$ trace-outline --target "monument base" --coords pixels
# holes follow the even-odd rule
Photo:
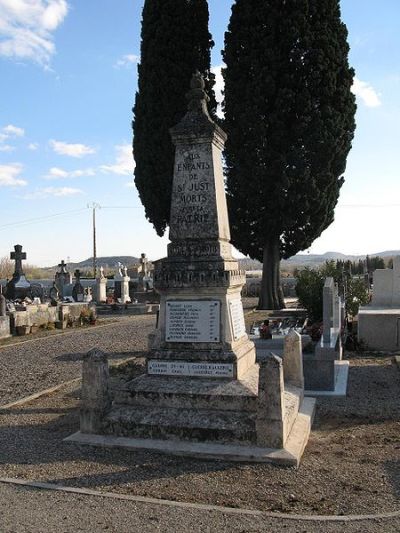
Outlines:
[[[284,447],[279,449],[259,447],[254,445],[244,446],[239,445],[209,442],[194,442],[179,440],[166,440],[146,438],[135,438],[93,434],[86,434],[78,432],[64,439],[65,442],[109,448],[115,447],[131,450],[144,450],[159,453],[197,458],[241,462],[248,462],[271,463],[281,466],[298,467],[303,453],[308,440],[315,411],[316,400],[312,398],[305,398]]]
[[[112,404],[105,398],[97,400],[94,404],[81,404],[81,432],[66,440],[84,443],[146,449],[199,457],[208,457],[247,461],[274,462],[281,464],[298,465],[309,436],[315,408],[315,399],[304,399],[304,389],[283,381],[282,366],[280,359],[273,356],[265,366],[253,365],[242,380],[218,378],[178,377],[142,375],[123,385],[118,385],[106,394],[113,399]],[[108,371],[95,366],[86,375],[97,376],[106,375]],[[97,391],[102,387],[95,383],[90,383],[90,388]],[[87,383],[83,382],[83,390],[89,391]],[[101,405],[109,406],[101,413]],[[274,368],[279,372],[273,378]],[[98,357],[94,364],[101,364]]]

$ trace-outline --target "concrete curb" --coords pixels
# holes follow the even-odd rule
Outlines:
[[[0,411],[16,407],[37,399],[43,396],[56,392],[61,389],[67,386],[81,381],[81,378],[75,378],[75,379],[65,382],[44,390],[38,392],[28,396],[16,401],[4,405],[0,405]]]
[[[213,505],[181,502],[145,497],[114,493],[110,492],[102,492],[90,489],[84,489],[59,485],[56,484],[11,478],[0,478],[0,483],[9,484],[38,489],[71,493],[97,497],[108,498],[130,501],[147,504],[166,506],[175,508],[200,510],[217,512],[229,514],[256,516],[275,519],[295,521],[347,523],[361,521],[391,519],[400,517],[400,510],[392,512],[375,515],[354,515],[340,516],[318,515],[302,515],[267,512],[257,510],[243,509]]]

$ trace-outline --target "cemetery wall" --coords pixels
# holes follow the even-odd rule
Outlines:
[[[56,306],[51,306],[47,304],[31,305],[27,306],[26,310],[10,311],[11,327],[12,333],[26,334],[32,332],[33,328],[45,327],[52,324],[57,328],[64,329],[70,325],[78,325],[80,322],[81,314],[83,309],[89,309],[95,312],[95,308],[87,303],[73,303],[69,304],[59,304]]]

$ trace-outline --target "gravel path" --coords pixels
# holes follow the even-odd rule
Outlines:
[[[147,336],[155,325],[155,315],[145,315],[145,316],[123,317],[104,326],[96,327],[68,330],[62,333],[50,334],[44,337],[37,338],[33,336],[25,341],[18,341],[12,345],[7,344],[0,347],[0,362],[1,366],[0,385],[0,406],[80,376],[82,355],[95,346],[109,353],[110,362],[117,361],[133,355],[140,355],[147,347]]]
[[[62,439],[79,429],[78,399],[80,390],[73,387],[0,414],[0,477],[29,479],[76,487],[87,487],[92,489],[171,500],[296,514],[331,515],[365,514],[391,512],[399,509],[400,485],[400,373],[388,358],[380,359],[355,359],[351,361],[349,392],[347,399],[320,401],[316,421],[299,469],[281,468],[266,464],[241,464],[218,461],[209,461],[114,449],[103,449],[62,443]],[[132,372],[143,372],[143,360],[138,359]]]
[[[101,449],[62,443],[62,439],[79,428],[79,389],[74,385],[56,393],[16,408],[0,412],[0,477],[29,479],[76,487],[88,487],[96,490],[190,502],[283,513],[340,515],[391,512],[399,509],[400,484],[400,373],[389,357],[367,358],[352,357],[347,398],[319,400],[315,424],[299,470],[273,466],[197,460],[113,449]],[[279,531],[275,523],[248,516],[229,518],[220,513],[174,510],[116,501],[115,508],[131,508],[146,525],[136,529],[127,512],[115,517],[107,510],[111,504],[99,498],[47,493],[25,489],[5,487],[0,484],[0,525],[0,531],[76,531],[79,520],[83,531],[110,529],[121,531],[141,530],[148,531]],[[81,329],[0,348],[0,358],[3,371],[0,376],[0,404],[4,404],[57,384],[80,376],[82,354],[94,346],[108,352],[112,362],[136,355],[135,364],[129,363],[131,376],[144,371],[142,355],[155,320],[154,316],[125,317],[104,327]],[[318,527],[314,523],[298,524],[285,522],[284,532],[342,531],[338,525]],[[343,531],[397,531],[393,522],[374,522],[365,527],[359,524],[347,525]],[[10,505],[1,503],[16,498],[21,500],[21,523]],[[45,529],[40,529],[40,512],[49,517]],[[59,506],[57,512],[65,529],[59,528],[54,502]],[[87,526],[87,520],[94,520],[94,529]],[[86,503],[93,512],[85,516]],[[115,371],[114,378],[120,380],[121,372]],[[67,512],[72,503],[75,513]]]
[[[55,533],[100,532],[104,531],[123,533],[139,532],[144,533],[162,532],[187,533],[201,532],[236,533],[276,532],[295,533],[383,533],[398,533],[400,526],[399,518],[362,521],[348,523],[329,523],[321,521],[312,522],[269,517],[262,515],[256,516],[177,507],[117,500],[91,496],[45,491],[0,484],[0,530],[4,533]]]

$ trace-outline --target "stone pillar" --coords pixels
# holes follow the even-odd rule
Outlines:
[[[102,279],[101,277],[96,279],[96,301],[97,303],[101,303],[106,302],[106,300],[107,278],[103,277]]]
[[[111,402],[109,392],[109,371],[107,355],[95,348],[90,351],[85,355],[83,360],[82,379],[81,404],[80,415],[80,431],[83,433],[95,434],[101,432],[102,420],[104,415],[111,406]]]
[[[284,380],[297,387],[304,389],[303,359],[302,354],[302,342],[301,335],[294,330],[291,330],[284,340],[284,353],[283,362]]]
[[[123,304],[130,302],[131,302],[131,299],[129,293],[129,285],[130,277],[125,275],[122,279],[121,284],[121,300]]]
[[[284,427],[284,380],[282,359],[271,353],[266,360],[260,364],[259,375],[258,396],[256,426],[257,436],[257,446],[264,447],[281,448],[285,445],[286,437]]]
[[[323,289],[323,340],[324,344],[330,344],[331,340],[331,329],[333,326],[333,308],[334,286],[334,281],[332,277],[327,277]]]

